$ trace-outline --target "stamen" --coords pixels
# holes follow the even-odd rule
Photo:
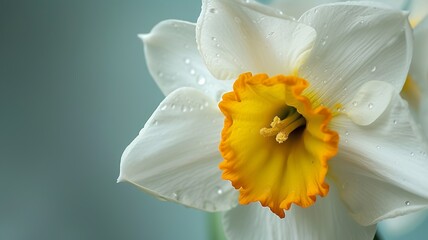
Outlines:
[[[282,143],[286,141],[288,138],[289,134],[299,127],[304,125],[306,124],[306,120],[305,119],[301,114],[294,110],[295,111],[290,111],[289,115],[283,120],[282,120],[277,116],[275,116],[271,124],[270,123],[271,128],[264,128],[260,129],[260,134],[265,137],[277,136],[275,138],[278,143]]]

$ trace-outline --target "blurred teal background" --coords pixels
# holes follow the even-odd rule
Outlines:
[[[200,0],[183,0],[179,1],[163,0],[152,1],[84,0],[49,0],[25,1],[1,0],[0,5],[0,110],[0,240],[107,239],[208,239],[206,214],[171,203],[161,202],[128,184],[116,184],[120,159],[123,150],[137,134],[163,97],[161,93],[149,75],[145,64],[143,46],[136,34],[149,32],[152,27],[161,20],[172,18],[196,21],[200,10]]]
[[[158,239],[209,239],[208,214],[171,203],[162,202],[127,184],[116,184],[121,153],[137,134],[163,97],[147,71],[144,58],[143,46],[136,34],[147,33],[157,22],[172,18],[196,22],[200,9],[200,0],[121,1],[117,0],[67,1],[63,0],[13,1],[1,0],[0,5],[0,155],[0,240],[103,239]],[[428,232],[426,222],[405,236],[390,232],[380,232],[384,239],[422,239]]]

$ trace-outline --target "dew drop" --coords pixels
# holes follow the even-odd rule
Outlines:
[[[197,79],[197,83],[200,85],[204,85],[206,82],[206,78],[203,76],[199,76]]]
[[[373,107],[373,103],[369,103],[368,106],[369,109],[372,109]]]
[[[271,37],[274,33],[275,32],[270,32],[269,34],[268,32],[268,36],[267,34],[265,38],[267,38]]]
[[[167,105],[163,105],[161,108],[162,112],[163,111],[167,109]]]
[[[360,20],[359,23],[360,24],[364,24],[366,22],[364,20]]]
[[[325,80],[322,81],[324,85],[325,84],[328,82]]]
[[[159,70],[158,75],[161,79],[164,75],[164,73],[160,71]]]
[[[393,124],[395,125],[399,122],[397,120],[393,120]]]
[[[406,201],[403,203],[407,206],[410,206],[410,201]]]
[[[350,134],[347,130],[345,133],[346,136],[349,136]]]
[[[181,109],[182,112],[187,112],[188,110],[189,109],[185,106],[182,106]]]
[[[214,14],[218,12],[217,9],[213,8],[212,8],[208,10],[210,11],[209,12]]]
[[[222,195],[223,194],[223,190],[220,188],[218,188],[216,192],[217,192],[218,195]]]
[[[377,145],[376,148],[379,149],[381,148],[380,145]]]
[[[204,103],[204,107],[208,107],[209,105],[209,104],[206,100]]]
[[[220,47],[221,46],[218,42],[216,45],[216,47]]]
[[[171,106],[171,109],[175,109],[176,107],[175,103],[174,105],[173,103]]]
[[[201,104],[199,107],[200,110],[203,110],[204,108],[203,104],[202,106]]]
[[[377,69],[376,65],[375,67],[374,65],[371,70],[371,72],[375,72]]]
[[[179,194],[177,192],[173,192],[172,197],[174,200],[179,200]]]
[[[358,102],[357,101],[353,101],[352,104],[355,108],[358,104]]]
[[[184,60],[185,64],[190,64],[190,59],[189,58],[185,58]]]
[[[220,54],[218,53],[217,52],[216,57],[220,57]]]
[[[217,41],[217,38],[215,37],[210,38],[214,41]]]
[[[412,152],[410,154],[412,157],[416,155],[414,154],[416,153]]]
[[[326,40],[324,39],[322,39],[321,44],[323,46],[325,46],[326,42]]]
[[[192,68],[189,72],[191,75],[195,75],[196,71],[193,69]]]
[[[189,107],[189,112],[191,112],[195,109],[193,107]]]
[[[277,13],[280,15],[283,15],[284,14],[283,11],[279,10],[278,11]]]
[[[157,126],[158,125],[158,121],[156,119],[153,123],[154,126]]]

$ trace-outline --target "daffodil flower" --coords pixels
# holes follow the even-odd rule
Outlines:
[[[412,32],[405,14],[373,3],[339,3],[319,6],[304,13],[298,20],[285,16],[283,12],[248,1],[204,0],[197,24],[173,20],[161,22],[148,34],[142,36],[149,70],[166,97],[147,122],[137,137],[123,153],[119,181],[126,181],[159,198],[210,212],[225,212],[223,219],[226,235],[231,239],[344,239],[351,237],[357,239],[372,239],[376,230],[375,224],[381,220],[426,208],[428,201],[428,158],[425,152],[425,143],[410,115],[407,104],[400,96],[412,57]]]

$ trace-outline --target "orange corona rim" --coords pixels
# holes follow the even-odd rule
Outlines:
[[[321,106],[313,107],[311,101],[301,93],[308,87],[307,80],[294,76],[286,76],[280,75],[270,78],[265,74],[252,75],[251,73],[240,74],[234,84],[232,92],[224,94],[219,106],[225,116],[225,120],[219,148],[224,160],[220,165],[223,178],[231,181],[232,185],[240,192],[239,199],[240,205],[258,201],[280,217],[285,217],[284,210],[288,210],[292,203],[302,207],[309,207],[315,203],[317,195],[326,197],[329,187],[325,180],[328,169],[327,161],[337,153],[339,137],[337,133],[327,128],[333,115],[328,108]]]

